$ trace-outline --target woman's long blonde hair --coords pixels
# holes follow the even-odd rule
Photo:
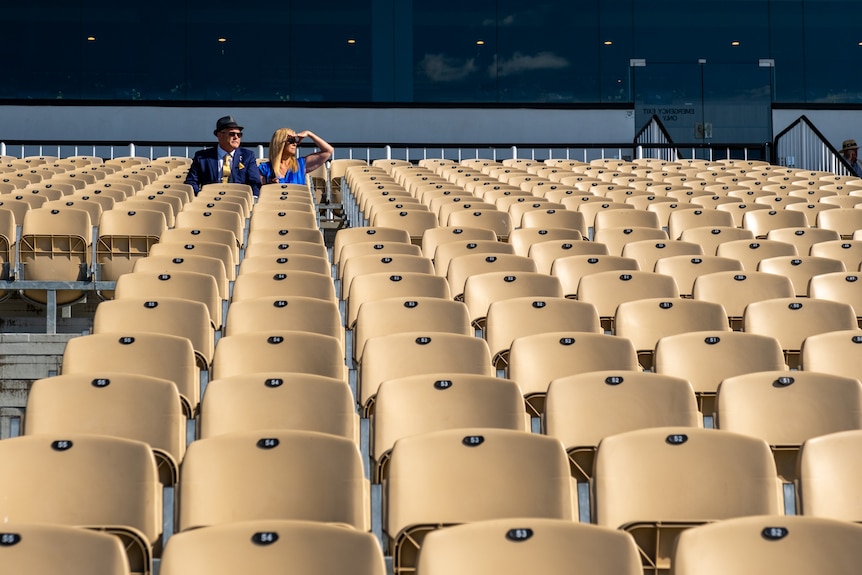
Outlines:
[[[288,136],[295,136],[295,131],[290,128],[280,128],[275,131],[272,136],[269,148],[269,157],[273,171],[280,177],[284,177],[286,173],[290,171],[294,172],[298,171],[298,163],[295,154],[290,154],[287,139]],[[281,164],[282,160],[287,160],[287,169],[283,173]]]

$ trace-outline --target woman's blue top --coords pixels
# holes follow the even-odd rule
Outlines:
[[[284,177],[278,179],[278,183],[287,184],[306,184],[306,158],[297,158],[298,166],[298,171],[295,172],[291,171],[287,172]],[[265,183],[272,183],[271,180],[274,175],[274,171],[270,162],[263,162],[258,167]]]

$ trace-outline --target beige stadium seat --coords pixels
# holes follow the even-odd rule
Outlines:
[[[96,257],[99,264],[100,278],[107,281],[116,281],[122,274],[131,272],[136,259],[149,255],[151,249],[160,239],[167,227],[166,221],[162,213],[150,210],[109,210],[103,212],[99,222],[98,241]]]
[[[489,307],[495,302],[517,297],[531,296],[537,298],[544,298],[548,297],[563,298],[563,292],[560,280],[554,276],[537,272],[522,272],[502,271],[500,272],[491,272],[469,276],[465,282],[464,299],[472,326],[479,331],[484,331]]]
[[[789,278],[794,288],[794,293],[798,298],[807,296],[809,288],[809,283],[813,278],[823,274],[842,273],[846,271],[842,261],[829,258],[814,256],[780,256],[761,260],[758,264],[758,271],[779,275],[783,275]]]
[[[387,380],[414,375],[443,372],[474,374],[495,376],[487,343],[482,339],[469,335],[440,332],[412,331],[373,337],[366,342],[357,374],[358,385],[357,402],[366,416],[373,414],[375,397],[381,384]]]
[[[162,486],[159,482],[155,458],[150,447],[143,442],[98,435],[66,433],[60,435],[39,435],[15,437],[0,442],[0,493],[7,494],[0,498],[0,513],[8,525],[26,523],[86,527],[118,537],[125,551],[131,572],[147,575],[153,572],[153,551],[162,537]],[[49,555],[60,556],[54,549]],[[0,546],[0,556],[6,550]]]
[[[605,330],[614,333],[614,318],[618,306],[625,302],[648,298],[679,299],[679,291],[674,278],[649,271],[631,270],[611,270],[584,275],[578,283],[577,300],[593,303],[596,307]],[[566,287],[564,282],[564,290],[568,291]]]
[[[787,369],[780,342],[774,337],[751,333],[731,331],[683,333],[662,338],[656,346],[654,372],[683,378],[691,383],[697,397],[700,410],[706,417],[711,417],[714,412],[715,393],[721,380],[738,375],[762,371],[779,371]]]
[[[700,427],[701,415],[698,411],[696,398],[691,385],[687,380],[672,376],[636,371],[602,370],[566,376],[551,381],[548,390],[543,421],[545,434],[560,439],[566,448],[573,477],[579,482],[588,482],[593,473],[594,458],[597,445],[605,437],[628,431],[652,427],[673,426]]]
[[[177,482],[179,467],[186,449],[186,419],[177,387],[172,381],[138,374],[102,370],[95,366],[92,371],[38,379],[33,384],[28,397],[25,422],[25,435],[52,435],[58,437],[70,434],[87,434],[113,436],[147,443],[152,449],[158,465],[160,480],[165,486],[174,486]]]
[[[386,575],[385,559],[374,535],[336,525],[310,521],[272,519],[232,523],[188,531],[174,535],[166,546],[160,567],[161,575],[227,575],[241,572],[252,573],[266,573],[278,571],[289,565],[309,575],[322,575],[330,573],[352,573],[356,575]]]
[[[727,313],[729,324],[733,330],[740,332],[743,328],[742,319],[746,306],[751,303],[776,298],[789,298],[795,295],[792,282],[787,276],[755,271],[750,272],[736,271],[719,271],[697,277],[694,281],[692,295],[694,299],[709,301],[721,304]]]
[[[862,442],[862,429],[829,434],[809,439],[802,446],[799,458],[799,473],[798,490],[801,515],[814,517],[827,518],[856,523],[862,522],[862,510],[858,497],[854,496],[858,488],[859,471],[862,466],[861,450]]]
[[[0,562],[5,573],[65,573],[69,575],[131,575],[129,562],[120,539],[110,534],[68,526],[30,523],[6,523],[0,530]]]
[[[344,320],[346,329],[354,329],[359,310],[365,302],[392,297],[432,297],[446,299],[451,299],[448,282],[444,277],[420,272],[391,273],[379,272],[357,276],[351,285],[350,291],[345,301]]]
[[[509,352],[513,341],[519,337],[553,331],[580,331],[594,333],[602,333],[597,311],[592,304],[562,297],[541,297],[525,296],[505,299],[492,302],[488,309],[483,336],[488,343],[494,366],[499,370],[505,370],[509,360]]]
[[[757,263],[763,259],[781,256],[796,256],[800,255],[797,251],[795,245],[775,240],[761,239],[748,240],[747,238],[720,243],[716,249],[715,255],[737,259],[742,263],[745,270],[750,272],[757,271]]]
[[[386,490],[384,529],[389,538],[389,551],[393,557],[393,573],[401,575],[414,570],[425,536],[443,526],[484,520],[527,516],[572,521],[575,516],[572,489],[565,452],[558,440],[527,432],[502,429],[469,427],[415,435],[396,440],[392,453]]]
[[[519,384],[525,397],[528,412],[535,416],[540,416],[544,410],[545,396],[552,381],[564,376],[594,371],[607,370],[635,371],[640,370],[635,349],[631,341],[620,337],[596,333],[569,331],[555,331],[523,336],[515,339],[511,345],[506,376]]]
[[[379,484],[388,478],[391,450],[398,439],[439,430],[472,427],[496,428],[529,431],[521,391],[516,383],[488,375],[442,372],[434,372],[386,380],[381,384],[377,395],[371,433],[372,439],[371,456],[374,464],[373,481]]]
[[[646,370],[652,370],[656,345],[661,338],[678,334],[705,331],[729,331],[726,312],[720,304],[701,300],[659,297],[639,299],[620,303],[614,317],[614,332],[617,336],[630,339],[637,352],[639,364]]]
[[[639,575],[643,572],[636,547],[630,537],[618,531],[564,520],[533,518],[515,518],[472,522],[435,531],[425,538],[416,571],[425,575],[493,575],[508,572],[540,572],[547,575],[563,575],[573,570],[598,575]]]
[[[675,540],[686,528],[714,521],[744,516],[780,514],[782,510],[780,485],[769,446],[763,440],[724,431],[686,427],[658,427],[623,433],[604,438],[598,445],[592,486],[594,519],[597,525],[624,530],[633,536],[641,551],[645,570],[668,569]]]
[[[784,481],[792,483],[797,477],[797,462],[799,449],[806,440],[823,435],[862,428],[862,383],[853,378],[809,371],[772,371],[740,375],[725,379],[718,387],[716,417],[716,428],[761,438],[769,443],[774,454],[779,475]]]
[[[26,280],[68,282],[83,281],[90,278],[92,229],[92,223],[88,212],[74,208],[63,208],[43,209],[29,209],[24,216],[19,246],[21,274],[21,279]],[[70,304],[82,299],[85,294],[82,290],[57,290],[56,299],[58,304]],[[44,304],[48,301],[47,290],[25,290],[22,294],[26,299]]]
[[[791,368],[798,367],[801,361],[801,348],[804,340],[810,336],[828,332],[857,329],[858,325],[855,312],[849,303],[803,298],[777,298],[752,303],[747,306],[743,318],[743,327],[746,332],[774,337],[780,342],[785,355],[786,362]]]
[[[216,379],[260,371],[275,371],[304,373],[339,379],[346,379],[346,367],[344,363],[344,349],[341,340],[337,337],[315,333],[283,330],[258,331],[222,337],[216,344],[211,379]]]
[[[862,527],[848,522],[814,517],[777,515],[730,519],[689,529],[681,533],[671,560],[675,575],[716,575],[730,573],[744,575],[767,572],[782,573],[786,575],[802,575],[813,572],[850,573],[862,558],[857,542],[862,532]]]
[[[847,272],[858,271],[862,265],[862,241],[859,239],[850,239],[848,240],[841,240],[821,242],[811,246],[809,254],[813,256],[826,257],[843,261]]]
[[[188,531],[200,527],[230,524],[242,521],[284,519],[338,523],[364,531],[370,529],[368,484],[365,478],[359,448],[353,440],[322,433],[290,430],[264,429],[218,435],[192,442],[187,450],[180,478],[178,498],[178,531]]]
[[[346,438],[359,444],[359,420],[350,388],[343,380],[293,372],[256,372],[237,375],[211,381],[208,385],[205,398],[201,405],[200,424],[200,439],[219,435],[265,429],[278,429],[320,432]]]
[[[572,255],[610,255],[607,246],[598,242],[565,240],[552,240],[532,243],[527,255],[536,262],[537,271],[544,273],[552,273],[553,265],[556,259]]]

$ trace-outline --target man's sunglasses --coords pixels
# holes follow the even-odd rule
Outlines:
[[[242,138],[243,134],[243,132],[239,131],[230,131],[225,133],[230,137],[235,137]]]

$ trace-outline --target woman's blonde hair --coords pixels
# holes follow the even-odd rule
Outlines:
[[[298,171],[298,163],[295,154],[290,154],[287,142],[287,136],[295,136],[295,131],[290,128],[279,128],[272,134],[269,150],[269,157],[273,171],[280,177],[284,177],[286,172],[294,172]],[[287,169],[285,173],[281,173],[281,164],[282,160],[287,160]]]

